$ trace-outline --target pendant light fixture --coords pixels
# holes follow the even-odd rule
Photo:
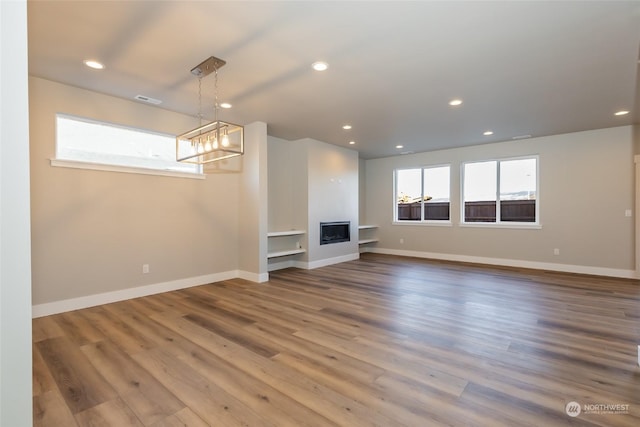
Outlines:
[[[200,120],[200,126],[176,137],[176,159],[180,162],[199,164],[205,164],[237,156],[244,155],[243,126],[218,120],[218,70],[227,63],[224,60],[211,56],[190,71],[198,79],[199,109],[198,116]],[[215,75],[214,92],[214,121],[204,125],[202,123],[202,79],[211,73]]]

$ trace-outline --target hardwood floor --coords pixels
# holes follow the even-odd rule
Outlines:
[[[637,365],[637,346],[640,342],[640,284],[636,281],[512,269],[502,269],[363,253],[362,259],[309,271],[289,269],[271,273],[271,280],[264,284],[233,280],[41,318],[33,320],[33,360],[34,420],[36,426],[165,426],[516,426],[520,425],[640,426],[640,369]],[[574,400],[582,411],[576,418],[566,414],[565,406]]]

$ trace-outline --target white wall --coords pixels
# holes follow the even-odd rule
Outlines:
[[[291,163],[284,167],[289,170],[288,175],[292,185],[292,228],[297,229],[306,230],[306,235],[299,236],[302,247],[307,249],[307,252],[296,258],[303,262],[298,266],[307,267],[309,259],[309,205],[307,202],[310,195],[310,191],[308,166],[308,145],[294,141],[290,143],[291,157]]]
[[[29,164],[29,145],[27,59],[27,6],[25,1],[0,2],[0,426],[25,427],[32,425],[31,310]]]
[[[232,275],[238,271],[239,231],[239,200],[243,171],[207,175],[205,180],[54,167],[49,164],[55,153],[55,114],[59,112],[173,134],[195,127],[196,119],[137,102],[117,98],[37,78],[30,77],[31,176],[33,289],[33,302],[35,306],[100,294],[139,289],[158,284],[198,284],[218,274]],[[150,264],[150,274],[142,274],[142,264]]]
[[[477,146],[371,160],[366,161],[366,209],[367,221],[379,225],[378,235],[380,241],[374,251],[390,253],[551,269],[628,277],[633,277],[635,268],[634,243],[634,218],[625,216],[625,210],[634,208],[634,183],[632,126],[621,127]],[[539,192],[541,229],[508,229],[460,227],[460,166],[461,162],[539,154],[540,187]],[[451,216],[454,226],[392,225],[393,211],[393,172],[395,168],[433,165],[450,163],[452,168]],[[560,255],[553,255],[553,248],[560,248]]]
[[[339,147],[310,139],[306,139],[302,142],[308,147],[308,232],[309,262],[311,266],[322,265],[324,260],[337,259],[347,259],[359,253],[358,244],[359,190],[358,175],[358,155],[356,151]],[[351,221],[351,241],[327,245],[320,245],[320,222],[333,222],[336,221]]]
[[[243,158],[243,172],[240,177],[240,185],[238,205],[239,222],[237,232],[239,240],[237,257],[242,277],[257,282],[265,282],[268,278],[266,254],[267,250],[268,184],[267,163],[268,159],[267,144],[267,127],[265,123],[256,122],[245,126],[245,154]]]
[[[307,207],[308,178],[307,174],[306,145],[274,137],[269,135],[268,140],[268,232],[275,232],[293,230],[307,230],[308,222]],[[308,237],[306,233],[299,235],[272,238],[268,239],[269,252],[275,252],[294,249],[299,242],[300,248],[308,248]],[[302,267],[307,266],[308,252],[289,256],[272,258],[268,259],[268,270],[274,270],[295,266]]]
[[[358,257],[358,210],[359,201],[358,152],[311,139],[288,141],[269,136],[269,231],[283,231],[293,229],[306,230],[306,235],[272,239],[272,246],[277,250],[292,248],[296,241],[300,241],[307,253],[270,260],[270,266],[275,269],[291,266],[306,268],[314,268]],[[319,232],[320,222],[344,221],[351,221],[351,241],[328,245],[319,245]]]
[[[636,278],[640,279],[640,215],[637,213],[640,212],[640,155],[635,155],[635,216],[635,236],[634,234],[635,242],[635,262]]]
[[[293,155],[290,141],[285,140],[268,135],[268,231],[283,231],[296,228],[294,218],[294,210],[295,208],[293,196]]]
[[[636,274],[636,278],[640,279],[640,125],[634,125],[633,128],[632,133],[634,141],[635,165],[635,209],[634,213],[635,223],[635,232],[634,236],[635,240],[635,255],[636,259],[635,264]],[[638,71],[638,82],[640,82],[640,68]],[[636,88],[639,93],[640,91],[640,85]],[[640,99],[639,95],[636,99]]]
[[[367,218],[366,207],[366,160],[363,159],[359,159],[358,175],[359,187],[359,224],[368,224]]]

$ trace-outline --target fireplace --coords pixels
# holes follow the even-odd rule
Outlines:
[[[350,221],[342,221],[338,222],[320,222],[320,245],[331,244],[350,241]]]

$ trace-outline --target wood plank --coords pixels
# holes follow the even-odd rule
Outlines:
[[[41,341],[45,339],[59,337],[64,335],[64,332],[56,322],[52,320],[51,316],[45,317],[37,318],[32,320],[32,341],[35,342]]]
[[[490,408],[483,409],[478,407],[473,408],[469,406],[459,404],[459,397],[442,391],[435,387],[430,386],[403,375],[392,372],[387,372],[375,380],[375,388],[381,390],[389,401],[394,402],[411,411],[423,415],[426,425],[433,423],[457,426],[513,426],[511,424],[502,420],[500,416],[492,412]]]
[[[295,333],[294,335],[314,342],[318,342],[329,348],[346,354],[352,357],[383,368],[390,371],[421,381],[430,386],[454,396],[460,396],[468,382],[463,377],[450,374],[445,371],[434,369],[428,365],[422,363],[411,355],[404,354],[400,351],[392,349],[382,343],[371,344],[361,340],[357,342],[342,340],[337,337],[310,328]]]
[[[111,426],[134,427],[145,427],[128,406],[119,399],[114,399],[78,413],[75,417],[79,427]]]
[[[33,400],[33,423],[34,427],[50,427],[54,426],[75,427],[78,425],[65,401],[57,389],[35,396]]]
[[[469,406],[476,404],[481,407],[491,407],[501,419],[512,425],[557,425],[568,424],[568,417],[565,411],[565,406],[562,401],[557,402],[555,410],[551,410],[534,402],[522,399],[515,395],[502,393],[492,388],[479,385],[474,383],[470,383],[463,394],[460,400],[462,402],[469,402]],[[580,425],[587,427],[595,425],[586,420],[581,418]]]
[[[273,356],[279,353],[277,346],[271,345],[256,334],[234,327],[223,322],[194,313],[183,316],[185,319],[199,326],[238,344],[251,351],[268,358]]]
[[[176,413],[156,423],[149,426],[152,427],[210,427],[210,425],[205,422],[190,409],[188,408],[184,408]]]
[[[73,345],[71,340],[65,337],[61,337],[39,341],[36,345],[55,381],[71,412],[75,414],[105,402],[116,398],[117,394],[96,369],[91,364],[78,347]]]
[[[32,346],[32,368],[33,372],[32,377],[32,392],[34,397],[45,393],[52,390],[57,390],[56,383],[40,353],[35,343]]]
[[[229,394],[212,382],[206,379],[198,372],[185,363],[173,357],[165,349],[155,348],[157,349],[139,353],[133,356],[136,360],[177,396],[182,400],[189,402],[189,406],[198,416],[211,425],[218,426],[266,426],[275,427],[275,424],[267,422],[259,415],[244,404],[240,400]]]
[[[82,350],[93,365],[119,394],[123,402],[127,404],[140,421],[146,425],[155,423],[184,408],[184,404],[178,399],[150,374],[140,366],[128,355],[109,341],[103,341],[98,343],[83,346]]]
[[[189,297],[182,300],[183,305],[189,309],[188,315],[195,312],[203,313],[210,318],[219,320],[237,327],[242,327],[254,323],[254,319],[246,315],[243,315],[220,306],[216,304],[216,301],[204,301],[198,297]]]
[[[83,310],[82,314],[91,324],[96,329],[106,338],[115,343],[126,352],[131,354],[151,348],[153,348],[156,344],[134,328],[129,324],[101,307],[94,307]],[[107,340],[100,340],[102,342]]]
[[[424,407],[410,406],[403,402],[397,401],[383,389],[367,382],[360,382],[345,374],[343,370],[338,371],[309,358],[299,355],[290,355],[286,353],[281,353],[272,360],[294,369],[302,375],[308,377],[321,384],[345,396],[358,396],[360,401],[365,407],[370,408],[370,418],[375,419],[384,417],[393,420],[403,425],[423,425],[428,421],[430,426],[447,425],[447,423],[440,423],[429,414]]]
[[[232,303],[223,301],[216,304],[228,307],[233,306],[237,310],[241,312],[252,312],[254,316],[276,324],[296,330],[312,325],[318,329],[327,331],[331,333],[349,338],[357,336],[360,332],[362,327],[354,322],[347,322],[343,319],[328,317],[318,310],[309,310],[278,302],[272,302],[262,295],[253,296],[246,292]],[[238,302],[241,297],[245,302],[241,304]]]
[[[154,311],[148,312],[144,311],[140,312],[140,306],[139,301],[133,300],[129,300],[120,302],[116,304],[110,304],[103,306],[104,309],[114,315],[144,336],[155,344],[155,346],[160,346],[180,340],[182,338],[180,335],[152,320],[149,316],[157,313]]]
[[[65,336],[78,345],[82,345],[99,341],[105,339],[105,336],[92,325],[89,320],[84,317],[81,310],[75,310],[77,311],[68,312],[52,316],[52,318],[64,332]]]
[[[348,379],[365,383],[371,383],[379,376],[386,372],[383,368],[349,356],[343,353],[297,336],[293,332],[289,333],[285,330],[279,330],[275,327],[269,325],[265,326],[261,323],[246,327],[246,329],[253,330],[265,336],[285,349],[287,353],[303,356],[318,364],[318,366],[337,371],[335,374]],[[277,359],[277,354],[273,359]]]
[[[251,351],[247,351],[240,345],[196,325],[184,319],[166,320],[165,326],[174,328],[191,341],[241,370],[265,383],[339,425],[360,426],[384,426],[393,425],[393,421],[383,416],[372,419],[370,411],[360,403],[356,396],[350,397],[344,396],[308,378],[296,375],[293,370],[284,368],[280,365]]]
[[[223,359],[212,354],[201,347],[193,345],[185,346],[174,345],[166,348],[167,351],[193,368],[199,373],[241,401],[265,419],[279,427],[312,427],[321,424],[329,427],[334,424],[295,400],[268,385]]]

